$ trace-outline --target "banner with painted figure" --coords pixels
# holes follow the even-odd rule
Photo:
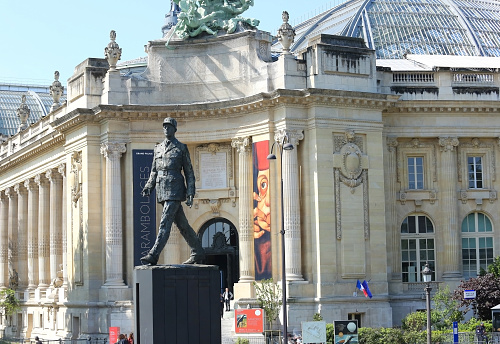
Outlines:
[[[258,142],[253,143],[253,201],[254,210],[253,214],[254,222],[254,241],[255,263],[255,281],[272,278],[271,233],[271,217],[270,200],[269,177],[269,161],[267,157],[269,153],[269,140]]]
[[[154,244],[156,236],[156,194],[154,189],[149,196],[144,197],[140,194],[149,178],[154,154],[154,150],[133,150],[132,154],[133,172],[133,208],[134,230],[133,251],[134,249],[134,266],[141,265],[140,258],[147,254]]]

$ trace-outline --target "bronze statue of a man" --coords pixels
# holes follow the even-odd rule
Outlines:
[[[181,234],[191,248],[191,256],[184,264],[197,264],[202,263],[205,257],[204,249],[194,230],[189,224],[184,212],[181,202],[186,200],[186,205],[192,207],[195,190],[195,178],[188,149],[186,145],[178,141],[174,136],[177,129],[177,121],[173,118],[168,117],[163,120],[163,129],[166,139],[155,147],[151,173],[149,178],[142,191],[142,196],[149,196],[152,189],[156,187],[157,202],[163,204],[163,210],[160,222],[158,234],[154,245],[147,255],[141,258],[142,264],[156,265],[160,254],[169,238],[172,222],[176,224]]]

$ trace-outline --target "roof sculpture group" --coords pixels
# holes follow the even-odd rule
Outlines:
[[[232,33],[236,31],[239,24],[244,26],[255,27],[259,25],[259,20],[250,18],[244,18],[239,15],[255,3],[251,0],[172,0],[180,6],[181,12],[178,16],[178,21],[174,32],[179,38],[184,40],[190,37],[194,37],[203,32],[216,36],[219,30],[223,30],[227,33]]]

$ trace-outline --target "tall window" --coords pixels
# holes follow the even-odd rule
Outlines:
[[[408,157],[408,189],[417,189],[419,190],[424,189],[424,182],[423,161],[423,157]]]
[[[482,213],[471,213],[462,221],[462,254],[463,272],[464,278],[476,277],[478,275],[481,268],[486,270],[488,265],[493,262],[493,231],[492,224],[488,217]]]
[[[411,215],[406,218],[401,225],[402,270],[402,278],[403,282],[421,282],[421,272],[427,262],[434,275],[435,265],[434,236],[434,230],[433,225],[429,218],[423,215]]]
[[[482,161],[482,157],[478,156],[468,156],[468,187],[472,189],[479,189],[483,188],[483,174]]]

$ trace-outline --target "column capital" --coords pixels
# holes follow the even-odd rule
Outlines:
[[[23,182],[24,186],[28,191],[33,190],[35,190],[38,186],[34,180],[35,179],[28,179]]]
[[[251,145],[252,141],[250,137],[239,137],[237,138],[233,138],[231,144],[232,147],[237,149],[238,153],[242,154],[243,153],[249,153],[251,150]]]
[[[51,183],[60,181],[61,179],[62,181],[62,176],[53,169],[50,169],[46,171],[45,175],[46,177]]]
[[[48,182],[45,175],[43,173],[39,173],[41,174],[37,174],[34,178],[34,182],[40,187],[41,186],[45,186]]]
[[[304,137],[303,130],[301,129],[281,129],[275,132],[274,140],[279,143],[282,143],[284,138],[287,137],[289,142],[290,143],[294,146],[298,146],[300,139],[301,141]]]
[[[105,143],[101,144],[100,152],[104,155],[104,157],[109,159],[111,160],[120,159],[122,154],[126,152],[126,145],[125,143],[113,142],[107,142],[109,143]]]
[[[16,194],[16,193],[13,187],[9,187],[5,189],[5,195],[10,199],[12,199]]]
[[[19,195],[26,194],[27,192],[28,191],[24,188],[24,184],[22,183],[18,183],[14,185],[14,191]]]
[[[396,149],[398,145],[397,137],[388,136],[386,140],[387,148],[389,152],[394,152]]]
[[[66,163],[64,163],[60,164],[57,168],[57,170],[62,177],[65,178],[66,176]]]
[[[456,148],[455,147],[459,145],[459,141],[457,137],[439,137],[439,144],[441,147],[441,151],[445,151],[443,152],[449,151],[451,152],[452,151]]]

